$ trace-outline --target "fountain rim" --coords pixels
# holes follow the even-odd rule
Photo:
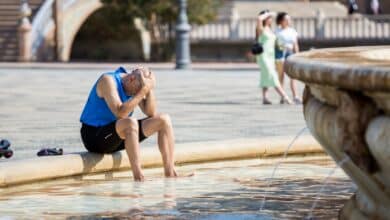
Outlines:
[[[121,151],[111,154],[98,154],[86,152],[65,154],[65,155],[53,157],[42,157],[11,161],[0,163],[0,188],[9,187],[37,182],[47,181],[55,179],[87,175],[95,173],[129,170],[130,166],[126,152]],[[285,154],[285,148],[294,137],[288,136],[271,136],[269,137],[246,139],[238,139],[177,144],[175,152],[175,164],[179,165],[190,164],[205,163],[226,160],[235,160],[274,157]],[[318,142],[311,135],[306,135],[301,137],[294,143],[294,147],[287,153],[290,155],[301,155],[325,153]],[[162,167],[162,162],[160,152],[154,148],[141,148],[141,153],[142,157],[141,164],[143,168],[147,168]]]
[[[286,73],[291,77],[310,84],[310,83],[353,90],[357,91],[360,90],[376,92],[390,92],[390,61],[377,59],[379,60],[370,59],[363,54],[371,51],[386,50],[390,51],[390,46],[368,46],[366,47],[351,47],[331,48],[317,49],[297,54],[290,57],[285,63]],[[343,53],[347,52],[359,57],[366,62],[350,62],[346,63],[341,59],[339,60],[325,60],[327,58],[320,56],[326,54],[329,58],[332,54]],[[346,57],[348,56],[342,58],[345,59],[352,59],[358,57]],[[375,60],[377,64],[381,62],[381,65],[375,66]],[[317,56],[317,58],[312,57]]]

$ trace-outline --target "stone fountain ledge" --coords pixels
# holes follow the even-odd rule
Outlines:
[[[306,83],[312,83],[327,86],[335,87],[357,91],[373,91],[390,92],[390,78],[389,74],[390,62],[390,47],[379,46],[377,47],[358,47],[342,48],[322,49],[301,53],[289,59],[286,67],[289,75]]]
[[[126,153],[122,151],[113,154],[103,155],[84,152],[59,156],[35,158],[0,163],[0,187],[7,187],[22,184],[80,175],[120,170],[126,170],[130,169],[129,161]],[[176,164],[179,165],[191,163],[201,163],[225,160],[231,160],[273,157],[283,155],[286,148],[294,138],[293,136],[277,136],[258,139],[239,139],[223,141],[204,142],[180,144],[176,145]],[[298,138],[288,153],[288,155],[303,155],[324,152],[316,140],[311,136],[303,136]],[[149,168],[162,166],[160,154],[157,147],[153,148],[141,148],[142,166],[145,168]]]
[[[379,46],[377,47],[359,47],[324,49],[306,52],[290,57],[286,64],[286,72],[293,78],[303,81],[306,85],[304,96],[304,113],[307,124],[313,135],[337,163],[341,161],[348,155],[349,159],[342,167],[351,178],[358,185],[358,191],[345,206],[340,213],[340,219],[389,219],[390,201],[390,72],[390,46]]]

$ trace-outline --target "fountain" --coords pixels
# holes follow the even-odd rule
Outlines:
[[[339,219],[388,219],[390,211],[390,121],[390,46],[377,46],[375,47],[357,47],[314,50],[290,57],[286,64],[286,71],[290,77],[303,81],[306,85],[304,95],[304,106],[303,111],[307,125],[313,135],[333,159],[339,163],[347,154],[350,158],[342,167],[359,188],[339,212]]]

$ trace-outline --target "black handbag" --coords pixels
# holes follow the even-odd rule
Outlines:
[[[262,44],[261,44],[257,42],[253,44],[251,50],[252,54],[255,55],[259,55],[263,53],[263,48]]]

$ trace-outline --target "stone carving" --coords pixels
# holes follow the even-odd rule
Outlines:
[[[338,127],[340,130],[340,134],[338,142],[343,148],[345,153],[350,156],[354,163],[365,171],[372,173],[378,170],[378,167],[376,162],[371,155],[367,146],[364,136],[369,121],[379,113],[372,100],[356,92],[341,92],[340,100],[340,104],[337,110],[337,119]]]
[[[345,205],[339,214],[339,219],[390,219],[390,174],[390,55],[390,47],[383,46],[379,47],[359,47],[316,50],[299,54],[288,59],[286,66],[286,70],[290,77],[303,81],[306,85],[303,99],[305,119],[313,135],[334,160],[338,162],[348,156],[351,160],[342,166],[344,170],[358,186],[358,190]]]

